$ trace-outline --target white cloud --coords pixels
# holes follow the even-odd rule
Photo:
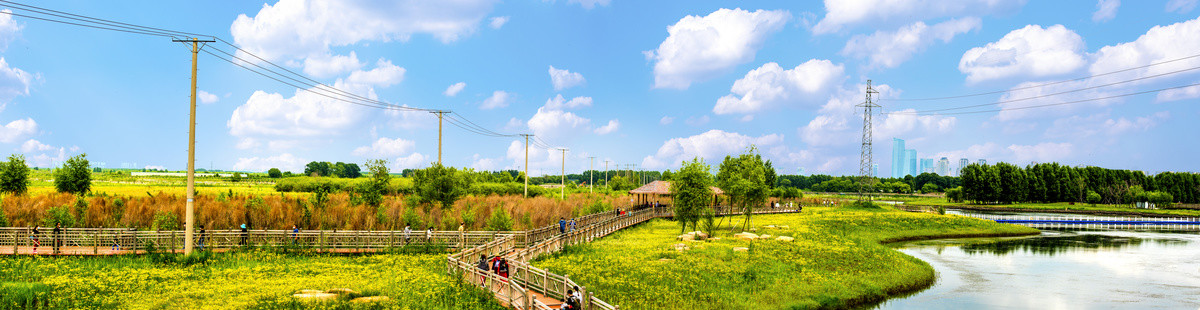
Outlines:
[[[1196,50],[1200,50],[1200,18],[1164,26],[1155,26],[1133,41],[1100,48],[1095,55],[1095,60],[1089,68],[1089,72],[1093,74],[1105,73],[1183,58],[1194,55]],[[1111,80],[1141,77],[1169,72],[1200,66],[1200,59],[1192,58],[1160,65],[1152,66],[1123,73],[1104,77]]]
[[[47,151],[54,150],[55,147],[45,144],[44,144],[39,141],[34,139],[30,139],[22,144],[22,146],[18,149],[23,153],[30,153]]]
[[[443,93],[446,96],[450,97],[454,97],[466,87],[466,83],[464,82],[459,82],[449,86]]]
[[[1012,157],[1017,164],[1027,163],[1031,161],[1044,162],[1051,162],[1060,161],[1071,156],[1074,149],[1072,143],[1057,143],[1045,142],[1034,145],[1010,145],[1007,149],[1012,152]]]
[[[859,1],[825,0],[826,15],[811,30],[816,34],[822,34],[836,32],[848,27],[861,24],[894,26],[911,23],[915,21],[954,16],[1000,14],[1014,11],[1023,6],[1026,1],[968,0],[949,1],[931,0],[873,0]]]
[[[0,14],[0,51],[7,49],[9,43],[17,37],[22,27],[12,18],[13,16],[9,14]],[[12,11],[8,9],[2,9],[0,12],[8,13],[12,13]]]
[[[392,119],[387,123],[396,128],[405,129],[426,128],[430,128],[436,125],[436,117],[425,111],[412,111],[393,109],[389,109],[383,113]],[[408,107],[408,104],[402,104],[403,107]]]
[[[404,169],[413,169],[417,168],[426,167],[430,165],[430,159],[426,156],[420,153],[414,153],[408,156],[396,158],[392,167],[398,172]]]
[[[364,65],[357,57],[356,53],[351,51],[349,55],[340,55],[320,54],[305,58],[304,62],[303,73],[320,78],[326,78],[336,76],[348,72],[361,69]]]
[[[37,133],[38,131],[38,125],[32,118],[26,118],[24,119],[20,119],[10,122],[2,127],[0,127],[0,142],[7,143],[11,143],[25,139]]]
[[[280,136],[312,136],[333,134],[357,123],[363,116],[363,110],[346,103],[297,89],[293,97],[285,98],[281,94],[257,91],[252,94],[245,104],[236,108],[227,124],[232,135],[241,137],[255,135]],[[355,87],[361,91],[348,90],[354,93],[364,93],[360,90],[367,89],[367,98],[375,98],[374,92],[366,87]],[[345,83],[335,83],[335,87],[344,89]]]
[[[510,20],[510,16],[501,16],[499,17],[495,17],[491,18],[489,22],[489,26],[494,29],[498,29],[500,28]]]
[[[823,146],[846,145],[856,142],[854,139],[855,135],[852,130],[854,126],[849,126],[849,118],[842,115],[830,116],[832,115],[818,115],[805,126],[799,129],[801,140],[810,146]]]
[[[52,149],[46,151],[55,151],[51,153],[31,154],[26,154],[30,166],[39,167],[53,167],[57,165],[61,165],[67,158],[67,149],[64,147],[58,147],[56,151]],[[73,152],[78,150],[77,147],[73,147]]]
[[[356,156],[375,158],[381,158],[397,156],[409,153],[415,150],[415,142],[410,140],[406,140],[399,138],[394,139],[384,138],[380,138],[369,146],[365,146],[357,148],[351,153]]]
[[[911,114],[916,111],[913,109],[903,109],[887,115],[875,131],[881,137],[900,137],[918,130],[927,134],[944,134],[950,132],[956,125],[957,119],[954,117],[935,115],[921,115]]]
[[[563,69],[558,69],[550,65],[548,72],[555,90],[560,90],[584,84],[586,82],[583,76],[579,73],[570,71]]]
[[[976,47],[967,51],[960,60],[959,71],[968,74],[967,81],[973,83],[990,80],[1021,76],[1032,77],[1045,77],[1073,72],[1086,64],[1083,39],[1073,31],[1061,25],[1056,25],[1046,28],[1036,25],[1030,25],[1010,32],[998,41],[990,43],[983,47]]]
[[[825,94],[833,90],[833,85],[845,78],[843,66],[834,64],[827,60],[812,59],[791,69],[785,70],[775,63],[771,62],[749,72],[742,79],[736,80],[731,89],[732,94],[719,98],[712,111],[717,114],[748,113],[758,112],[768,106],[790,103],[815,102]]]
[[[620,124],[617,119],[611,120],[605,125],[595,129],[594,132],[599,135],[605,135],[614,132],[619,129]]]
[[[407,69],[393,65],[391,61],[380,58],[376,64],[376,68],[369,71],[365,71],[357,70],[351,73],[346,80],[349,83],[387,87],[402,82]]]
[[[1156,99],[1159,102],[1165,102],[1183,100],[1196,98],[1200,98],[1200,85],[1192,86],[1182,88],[1165,90],[1157,94]]]
[[[703,158],[710,163],[718,163],[724,156],[743,152],[752,144],[762,149],[769,146],[781,143],[783,138],[781,135],[775,134],[753,137],[731,132],[714,129],[701,134],[688,137],[674,138],[667,141],[659,148],[655,155],[645,157],[640,166],[651,169],[661,169],[679,166],[681,162],[697,157]]]
[[[689,118],[685,120],[685,123],[691,126],[701,126],[708,123],[710,120],[709,116],[705,115],[701,115],[703,116],[695,117],[689,117]]]
[[[473,161],[470,167],[478,171],[495,171],[499,165],[499,162],[501,159],[483,157],[478,154],[473,154]]]
[[[1097,22],[1105,22],[1111,20],[1116,16],[1118,8],[1120,5],[1120,0],[1099,0],[1096,6],[1096,10],[1092,16],[1092,21]]]
[[[1193,58],[1185,59],[1200,49],[1200,18],[1164,26],[1155,26],[1133,41],[1100,48],[1093,56],[1094,61],[1087,70],[1092,74],[1104,74],[1132,68],[1136,69],[1086,80],[1061,83],[1038,87],[1038,83],[1028,82],[1018,85],[1001,97],[1001,102],[1026,98],[1032,99],[1000,104],[1003,109],[997,116],[997,120],[1006,121],[1023,118],[1059,115],[1090,107],[1103,106],[1124,100],[1120,98],[1108,99],[1036,109],[1015,110],[1013,108],[1066,102],[1073,98],[1101,98],[1129,92],[1128,88],[1142,84],[1151,83],[1162,79],[1137,81],[1119,86],[1071,92],[1065,95],[1036,98],[1032,97],[1058,93],[1182,70],[1200,66],[1200,59]],[[1157,101],[1166,101],[1186,99],[1199,90],[1183,88],[1158,92]],[[1181,77],[1194,72],[1175,75]],[[1149,64],[1164,63],[1160,65],[1149,66]]]
[[[957,19],[953,19],[930,26],[920,21],[900,28],[893,32],[878,31],[870,35],[856,35],[849,40],[841,52],[842,55],[846,55],[861,59],[868,58],[870,67],[883,68],[894,68],[912,57],[937,41],[948,43],[957,35],[980,29],[982,21],[976,17],[965,17]]]
[[[855,106],[864,100],[862,91],[866,88],[866,84],[859,84],[849,88],[840,89],[835,95],[830,96],[825,105],[819,110],[820,114],[799,130],[801,140],[810,146],[821,147],[847,147],[858,144],[860,138],[862,125],[862,118],[856,110]],[[898,92],[886,84],[873,85],[874,90],[879,92],[879,98],[894,98]],[[876,119],[876,134],[885,134],[879,130],[882,126],[880,122],[886,122],[886,118]],[[885,139],[883,136],[876,139]]]
[[[407,41],[413,34],[429,34],[443,42],[452,42],[475,31],[480,23],[493,10],[494,0],[430,1],[411,0],[391,1],[345,1],[323,0],[304,1],[298,0],[282,0],[273,5],[265,4],[254,17],[239,15],[229,28],[236,44],[249,51],[270,60],[288,60],[329,53],[331,47],[352,45],[362,41]]]
[[[670,116],[663,116],[660,120],[660,124],[665,125],[671,124],[673,122],[675,118]]]
[[[577,136],[581,133],[590,131],[590,120],[579,116],[573,113],[545,107],[541,107],[527,122],[527,126],[534,134],[548,141],[562,141],[566,138]]]
[[[548,99],[544,107],[551,109],[555,109],[559,110],[566,109],[570,109],[588,107],[592,105],[593,101],[592,97],[575,97],[568,101],[560,94],[553,98]]]
[[[261,157],[239,158],[237,162],[233,166],[232,170],[238,171],[257,172],[264,172],[272,168],[278,168],[283,171],[300,172],[304,171],[303,167],[309,161],[296,157],[289,153],[284,153],[279,155],[267,157]]]
[[[1169,119],[1170,113],[1166,111],[1162,111],[1147,116],[1136,117],[1131,120],[1124,117],[1113,119],[1106,113],[1102,113],[1084,117],[1077,115],[1056,120],[1045,132],[1045,136],[1049,138],[1065,138],[1074,141],[1085,138],[1098,137],[1109,140],[1122,133],[1146,131]]]
[[[219,96],[215,95],[202,90],[197,90],[197,96],[200,102],[206,104],[210,104],[219,101]]]
[[[1167,2],[1165,9],[1168,12],[1174,12],[1182,14],[1187,13],[1194,9],[1199,1],[1195,0],[1171,0]]]
[[[498,90],[493,92],[492,96],[485,99],[480,105],[480,109],[487,110],[506,107],[508,106],[511,100],[511,95],[504,91],[500,91]]]
[[[753,60],[757,51],[768,36],[780,30],[792,15],[786,11],[769,11],[759,10],[752,12],[740,9],[731,10],[722,8],[704,17],[689,15],[667,28],[669,35],[656,50],[644,52],[648,60],[654,60],[655,88],[687,89],[693,82],[703,81],[724,73],[736,66]]]
[[[29,87],[38,76],[14,67],[10,67],[5,58],[0,56],[0,110],[3,110],[6,105],[17,96],[24,96],[29,94]],[[7,16],[1,13],[0,16]]]
[[[1006,153],[1000,146],[992,142],[988,142],[986,143],[973,145],[964,150],[949,151],[936,153],[933,157],[938,158],[944,157],[949,158],[988,159],[991,164],[1008,158],[1010,154]]]
[[[568,3],[575,3],[579,4],[584,8],[589,10],[597,6],[607,6],[612,0],[568,0]]]

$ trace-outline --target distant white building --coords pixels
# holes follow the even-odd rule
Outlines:
[[[957,171],[955,169],[956,175],[961,175],[961,173],[962,169],[969,165],[969,160],[966,158],[960,158],[960,159]]]
[[[947,157],[942,157],[937,163],[936,169],[936,173],[941,176],[948,176],[950,172],[950,163]]]

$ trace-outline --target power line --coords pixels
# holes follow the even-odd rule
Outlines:
[[[963,98],[987,95],[996,94],[1020,90],[1035,88],[1064,83],[1089,79],[1097,77],[1120,73],[1140,69],[1181,61],[1194,58],[1200,57],[1200,53],[1199,54],[1183,57],[1151,64],[1098,74],[1072,79],[1038,84],[1016,88],[978,93],[961,95],[938,97],[903,99],[882,99],[879,101],[930,101],[952,99]]]
[[[1144,94],[1158,92],[1167,90],[1185,88],[1195,86],[1200,86],[1200,83],[1196,83],[1180,86],[1156,89],[1118,95],[1087,99],[1064,102],[1020,107],[978,111],[947,113],[931,113],[937,115],[952,115],[971,114],[997,112],[1015,110],[1020,110],[1045,107],[1064,105],[1086,102],[1110,99]],[[914,116],[918,114],[910,114]]]
[[[1114,85],[1154,78],[1193,70],[1200,69],[1200,66],[1188,68],[1154,75],[1136,78],[1128,80],[1088,87],[1054,93],[1014,99],[993,102],[989,103],[956,107],[919,111],[915,113],[928,113],[944,111],[967,109],[971,108],[1015,102],[1030,100],[1040,98],[1055,96],[1063,94],[1076,92],[1106,87]],[[888,112],[887,114],[909,114],[904,112]]]

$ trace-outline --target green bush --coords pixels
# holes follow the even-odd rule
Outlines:
[[[70,210],[70,206],[64,206],[51,207],[47,212],[47,216],[43,218],[42,226],[51,227],[55,226],[56,223],[60,223],[65,227],[73,227],[76,223],[76,219]]]
[[[281,178],[283,174],[278,168],[270,168],[267,172],[269,178]]]
[[[173,212],[163,210],[159,210],[155,212],[151,230],[177,230],[181,227],[180,223],[179,216]]]
[[[503,208],[503,205],[496,208],[493,208],[491,216],[489,218],[487,225],[487,229],[493,231],[508,231],[512,229],[513,225],[513,221],[509,212]]]
[[[59,170],[54,173],[54,180],[55,186],[58,192],[70,193],[78,195],[84,194],[90,191],[91,187],[91,171],[89,167],[89,162],[86,157],[86,153],[70,157]]]
[[[1102,198],[1101,195],[1094,191],[1093,191],[1088,190],[1086,198],[1087,202],[1093,205],[1100,203]]]
[[[87,213],[89,206],[88,202],[82,196],[78,196],[74,205],[74,213],[77,220],[79,226],[83,227],[87,225]]]

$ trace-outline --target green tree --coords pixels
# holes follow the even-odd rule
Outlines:
[[[68,159],[60,169],[54,173],[55,182],[55,186],[58,192],[70,193],[78,195],[82,195],[90,191],[91,187],[91,172],[88,161],[85,154],[79,154]]]
[[[332,174],[342,178],[357,178],[362,176],[360,167],[354,163],[348,163],[338,162],[333,165],[333,169]]]
[[[672,175],[671,190],[674,207],[674,219],[681,225],[681,232],[687,231],[689,224],[693,229],[700,230],[697,224],[703,214],[711,217],[711,212],[704,212],[705,209],[710,208],[713,196],[711,187],[713,183],[712,176],[708,170],[712,169],[701,159],[697,157],[690,161],[685,161],[679,171]]]
[[[330,162],[324,162],[312,161],[306,165],[304,175],[309,176],[315,175],[318,176],[332,176],[332,168]]]
[[[946,190],[946,197],[949,202],[961,202],[964,200],[963,193],[963,186],[958,186],[960,187],[950,188]]]
[[[937,185],[932,183],[925,183],[921,188],[921,193],[926,194],[939,191],[939,189]]]
[[[752,145],[748,148],[747,152],[736,157],[726,156],[720,166],[717,176],[717,184],[729,198],[730,203],[733,208],[742,210],[746,218],[742,226],[743,230],[750,228],[752,211],[755,206],[761,206],[765,203],[769,193],[769,188],[766,183],[767,167],[758,153],[756,147]]]
[[[512,230],[513,220],[509,212],[502,207],[493,208],[491,215],[488,220],[487,225],[488,230],[495,231],[507,231]]]
[[[417,194],[420,198],[422,203],[429,203],[438,202],[444,210],[453,206],[455,202],[469,191],[471,184],[470,178],[463,175],[460,176],[461,172],[454,168],[449,168],[445,167],[440,164],[435,163],[428,168],[422,169],[414,172],[413,179]]]
[[[25,161],[24,155],[20,154],[13,154],[8,157],[8,162],[0,163],[0,192],[16,195],[22,195],[28,192],[30,170]]]
[[[622,176],[614,176],[608,181],[608,185],[611,190],[620,192],[627,191],[634,189],[633,184],[626,178]]]
[[[370,160],[365,164],[370,172],[371,176],[370,180],[359,185],[357,189],[359,195],[364,203],[373,207],[378,207],[382,202],[383,196],[389,192],[388,187],[391,181],[391,177],[386,160],[379,159],[377,160]],[[358,168],[356,164],[352,164],[356,172]]]
[[[1102,198],[1101,197],[1097,192],[1089,190],[1087,196],[1087,202],[1094,206],[1100,202]]]
[[[281,178],[283,174],[282,173],[279,168],[270,168],[267,172],[269,178]]]

